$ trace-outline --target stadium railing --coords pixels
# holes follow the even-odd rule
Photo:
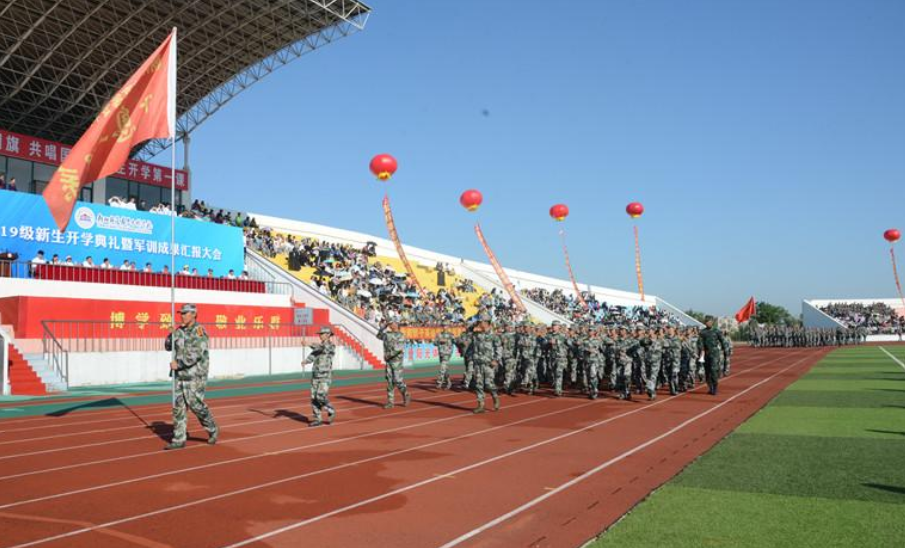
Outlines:
[[[171,283],[171,275],[167,273],[148,272],[61,265],[41,264],[19,261],[3,262],[2,277],[52,281],[62,281],[169,288]],[[176,274],[176,287],[183,289],[212,290],[220,291],[285,295],[291,294],[291,285],[285,282],[269,280],[213,278],[211,277]]]
[[[173,327],[168,323],[107,320],[42,320],[45,357],[63,375],[68,379],[68,353],[80,353],[149,352],[164,351],[164,340]],[[323,325],[266,324],[262,323],[237,324],[230,322],[198,322],[209,334],[209,350],[225,350],[295,348],[307,347],[319,341],[317,332]],[[361,346],[361,341],[341,325],[329,325],[337,334],[333,341],[336,346],[346,348],[361,369],[365,369],[368,363],[354,347],[355,343]]]

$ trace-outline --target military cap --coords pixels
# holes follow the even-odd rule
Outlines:
[[[560,321],[558,320],[553,320],[551,324],[553,326],[557,326],[561,325]]]
[[[191,313],[197,313],[197,309],[196,305],[188,303],[184,304],[183,304],[179,311],[180,314]]]
[[[319,329],[318,334],[328,334],[333,335],[333,332],[329,327],[325,326]]]

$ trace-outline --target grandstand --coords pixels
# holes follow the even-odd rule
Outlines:
[[[901,334],[905,326],[905,308],[901,299],[892,298],[859,299],[855,298],[840,298],[836,299],[810,299],[802,301],[802,319],[805,327],[826,328],[846,327],[863,328],[867,331],[867,340],[872,342],[893,341],[901,340]]]
[[[169,2],[112,0],[96,7],[28,0],[3,7],[3,17],[25,31],[0,34],[5,54],[0,63],[0,173],[17,180],[18,192],[5,191],[0,207],[0,250],[8,253],[0,263],[0,326],[3,394],[39,394],[79,386],[166,380],[167,358],[160,341],[174,321],[169,312],[169,214],[177,212],[177,302],[197,302],[212,339],[212,378],[296,371],[316,328],[332,325],[341,343],[336,368],[359,369],[382,368],[382,345],[376,334],[384,314],[397,314],[416,325],[406,334],[421,343],[422,355],[431,356],[432,325],[457,324],[486,305],[504,318],[510,311],[508,297],[490,265],[417,248],[406,248],[425,296],[414,293],[391,241],[371,235],[254,213],[193,213],[189,145],[191,132],[243,90],[293,59],[363,29],[371,8],[354,0],[219,3],[208,0],[192,0],[174,9]],[[185,164],[171,182],[168,168],[145,161],[168,145],[162,141],[147,142],[117,174],[83,187],[70,231],[57,233],[39,196],[57,167],[103,105],[174,26],[184,30],[179,35],[177,134],[185,149]],[[360,250],[373,241],[373,251],[356,266],[368,274],[359,286],[336,289],[337,276],[325,275],[323,263],[292,268],[285,249],[276,253],[256,252],[249,218],[281,235]],[[661,298],[588,285],[586,290],[608,306],[654,308],[685,325],[698,324]],[[509,269],[509,275],[520,292],[539,288],[572,294],[570,282]],[[523,296],[531,320],[546,323],[571,319]],[[389,285],[400,305],[387,308],[377,297]],[[176,204],[169,203],[169,185],[177,186]],[[418,353],[410,348],[408,362],[418,361]],[[443,281],[437,275],[438,263],[443,264]]]

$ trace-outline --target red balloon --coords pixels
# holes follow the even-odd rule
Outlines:
[[[398,166],[395,158],[388,154],[378,154],[371,159],[370,166],[371,171],[380,181],[385,181],[391,178],[396,171]]]
[[[883,236],[886,240],[892,244],[898,241],[901,237],[901,233],[898,229],[892,228],[885,231]]]
[[[459,200],[461,205],[471,212],[477,211],[483,200],[483,196],[478,190],[470,189],[462,193]]]
[[[644,208],[642,204],[638,202],[632,202],[626,207],[626,211],[629,216],[633,218],[637,218],[641,216],[644,212]]]
[[[559,222],[563,221],[569,214],[569,208],[564,204],[556,204],[550,208],[549,213],[552,218]]]

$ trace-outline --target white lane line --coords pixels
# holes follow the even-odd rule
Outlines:
[[[241,400],[237,405],[243,405],[257,399],[289,393],[297,390],[302,391],[310,389],[310,379],[298,379],[290,381],[278,381],[274,382],[213,389],[207,392],[213,409],[215,402],[228,403]],[[264,394],[260,394],[214,397],[211,395],[226,390],[265,388],[271,386],[286,386],[292,384],[300,384],[298,388],[276,391]],[[5,426],[15,424],[31,424],[38,421],[47,422],[58,420],[58,417],[39,416],[9,420],[3,419],[0,423]],[[128,399],[143,397],[163,396],[170,392],[153,391],[146,394],[111,394],[109,398],[120,398],[127,405],[131,405]],[[356,381],[369,381],[361,384],[379,383],[385,378],[381,371],[376,373],[346,378]],[[78,405],[88,404],[101,400],[97,399],[84,399],[60,402],[56,402],[52,400],[29,407],[35,407],[49,405],[56,403]],[[121,408],[104,411],[94,411],[90,412],[93,417],[104,416],[128,412]],[[134,406],[144,408],[153,408],[164,407],[165,404],[154,403]],[[334,390],[349,388],[358,388],[357,384],[345,384],[334,387]],[[410,380],[433,380],[432,376],[427,375],[410,378]],[[16,409],[28,410],[28,406]],[[233,405],[217,407],[222,409]]]
[[[905,369],[905,363],[904,363],[899,359],[888,351],[883,347],[881,345],[880,350],[882,351],[889,357],[893,360],[900,366],[904,369]]]
[[[259,401],[257,396],[244,402],[227,405],[216,405],[218,398],[207,399],[211,411],[219,412],[228,408],[268,405],[296,401],[304,403],[304,395],[300,396],[307,388],[292,392],[284,392],[269,394],[268,397],[281,396],[276,399],[263,399]],[[125,415],[113,418],[75,422],[60,422],[56,424],[26,427],[7,430],[0,430],[0,434],[14,433],[56,428],[63,428],[93,424],[122,421],[128,421],[135,422],[136,417],[123,407],[117,414],[125,413]],[[140,420],[145,420],[157,417],[172,417],[172,410],[146,414],[139,413]],[[345,393],[331,392],[330,396],[350,396],[370,393],[376,389],[365,391]],[[136,411],[148,411],[139,407]],[[294,397],[287,396],[294,393]]]
[[[133,424],[137,421],[133,416],[132,425],[92,430],[70,432],[39,437],[23,438],[12,440],[0,441],[0,446],[64,438],[92,434],[112,432],[126,430],[134,430],[142,425]],[[233,417],[245,415],[254,412],[247,409],[239,411],[218,415],[214,414],[216,419]],[[297,401],[304,406],[304,395],[299,394],[293,399],[277,400],[272,403],[284,403],[290,401]],[[376,388],[366,392],[353,393],[348,395],[359,394],[378,394],[382,392],[382,389]],[[260,406],[269,402],[257,402],[252,406]],[[211,412],[218,412],[216,408],[211,407]],[[341,399],[342,395],[334,396],[334,399]]]
[[[452,548],[534,507],[548,499],[568,489],[592,476],[666,438],[687,426],[712,413],[765,383],[784,373],[811,356],[807,356],[798,360],[789,366],[758,382],[711,408],[688,419],[660,435],[645,442],[609,460],[511,511],[496,518],[441,546],[440,548]]]
[[[88,532],[114,527],[124,524],[233,496],[289,482],[351,467],[439,445],[482,434],[491,432],[554,415],[569,412],[592,405],[599,405],[605,400],[596,400],[539,415],[535,415],[530,417],[502,425],[471,432],[450,438],[443,439],[417,446],[313,471],[286,478],[252,486],[238,490],[193,501],[179,505],[165,508],[143,514],[104,523],[13,546],[8,548],[25,548],[75,536]],[[503,411],[516,407],[551,401],[546,398],[540,398],[531,401],[505,407]],[[452,420],[474,417],[472,414],[460,414],[443,420]],[[438,477],[437,480],[447,479]]]
[[[0,457],[0,461],[4,460],[72,450],[73,449],[89,448],[131,441],[147,440],[149,436],[142,436],[111,441],[64,447]],[[155,450],[149,452],[145,452],[83,463],[42,470],[11,476],[2,476],[0,480],[62,469],[74,468],[86,465],[124,460],[131,458],[152,455],[171,455],[177,453]],[[217,445],[224,445],[252,439],[256,439],[310,431],[307,426],[298,428],[273,432],[269,432],[219,441]],[[389,416],[397,416],[421,412],[431,409],[431,407],[425,407],[402,412],[397,412],[392,415],[382,414],[337,422],[334,427],[360,422],[380,419]],[[248,421],[223,426],[223,428],[240,427],[265,423],[273,423],[278,419],[270,418],[257,421]],[[460,395],[459,391],[428,397],[422,397],[412,401],[417,402],[437,400]],[[348,412],[366,409],[374,409],[375,405],[364,405],[356,407],[338,409],[339,411]],[[182,452],[190,450],[203,448],[208,446],[204,444],[187,446]]]
[[[402,426],[372,432],[368,432],[348,437],[329,440],[272,451],[223,460],[179,469],[171,469],[161,473],[108,483],[31,499],[17,501],[0,505],[0,511],[28,504],[88,493],[175,475],[209,469],[230,464],[250,461],[318,447],[328,446],[390,433],[398,432],[422,426],[445,422],[471,416],[463,413],[449,417],[444,417]],[[506,407],[512,408],[539,403],[547,400],[538,398],[530,401]],[[474,401],[474,396],[451,403],[456,404]]]
[[[662,399],[625,413],[602,420],[577,430],[572,431],[505,453],[483,460],[461,468],[442,473],[444,475],[456,475],[538,448],[587,431],[613,421],[677,399],[693,391],[697,391],[706,385],[702,385],[692,390],[667,399]],[[440,481],[442,477],[432,477],[408,486],[397,489],[305,520],[229,545],[223,548],[239,548],[289,531],[294,530],[378,501]],[[747,372],[754,371],[782,358],[778,358],[744,371]]]

